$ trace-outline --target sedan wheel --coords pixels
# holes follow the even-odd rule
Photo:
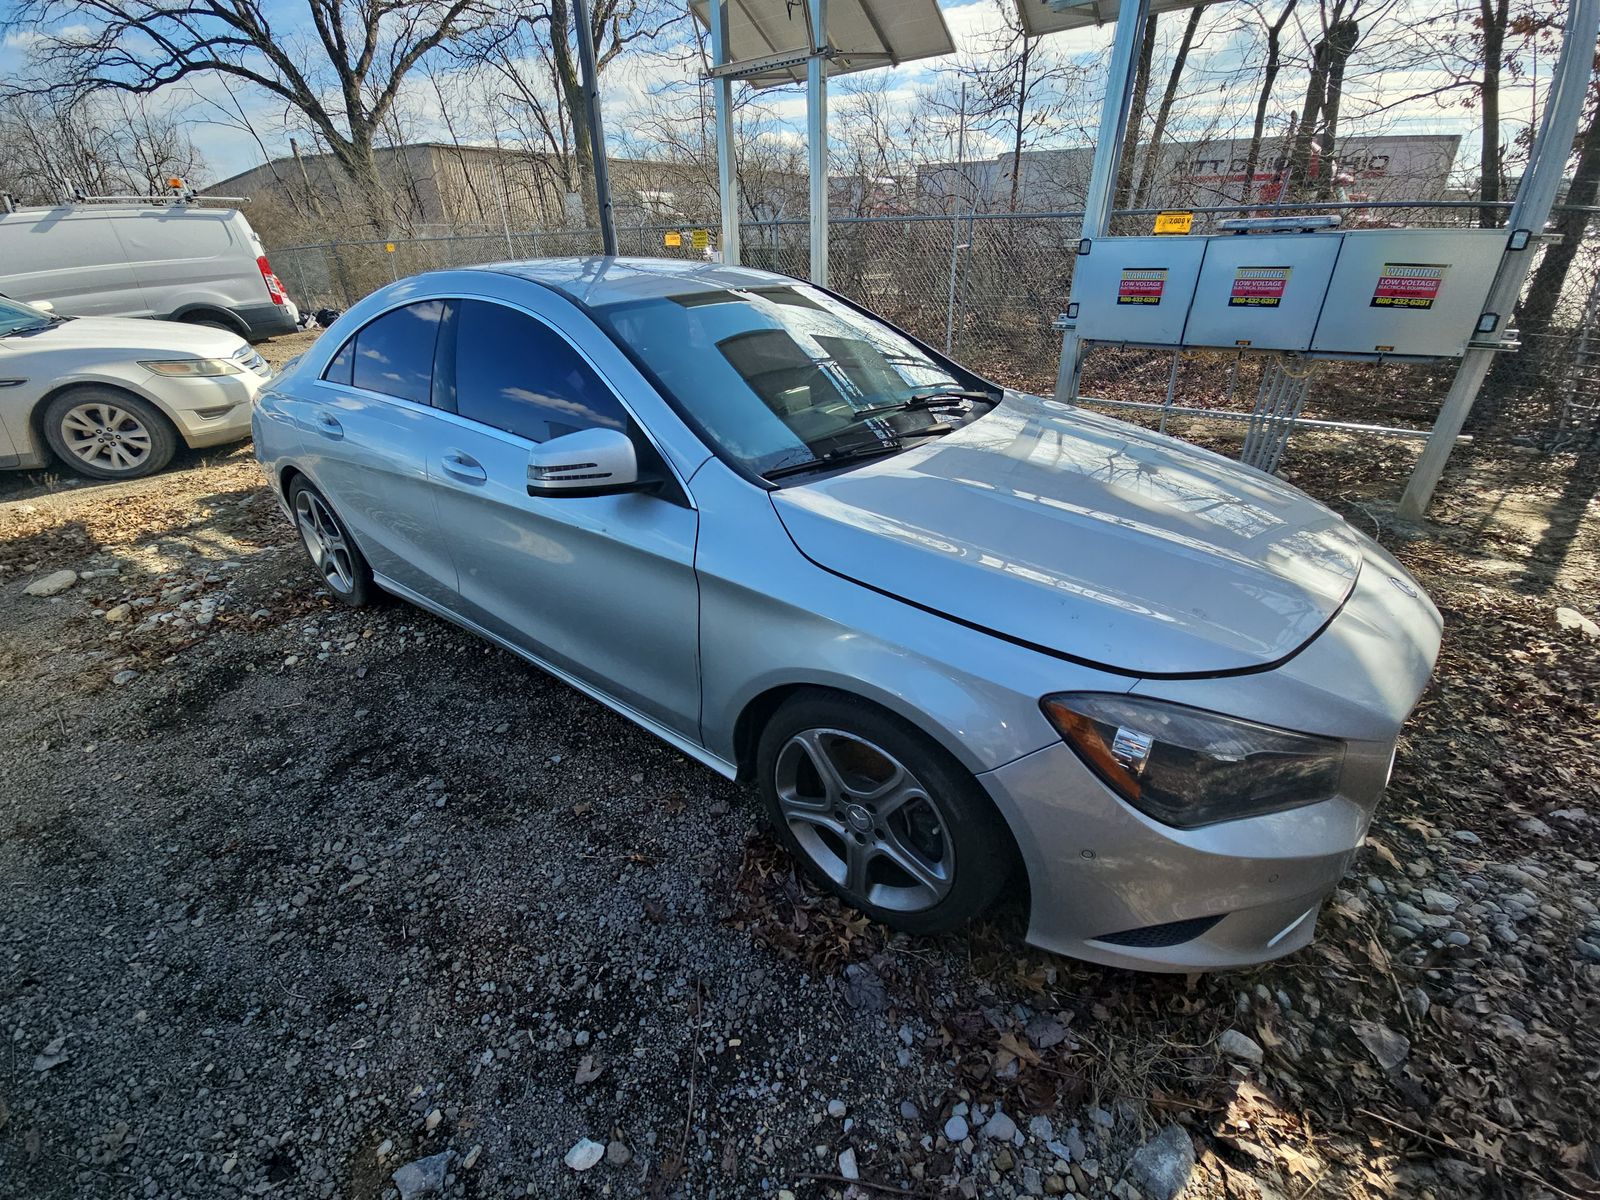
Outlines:
[[[67,465],[79,473],[97,479],[130,479],[148,475],[168,464],[176,448],[176,435],[166,418],[145,401],[109,388],[82,388],[55,398],[44,414],[43,428],[52,448]]]
[[[835,883],[877,906],[894,911],[915,912],[935,907],[949,892],[954,870],[953,848],[940,807],[916,776],[884,749],[859,736],[839,729],[809,729],[792,736],[778,754],[775,783],[778,802],[793,836],[816,865]]]
[[[783,705],[763,729],[756,764],[774,832],[818,882],[847,902],[888,925],[921,934],[955,928],[988,907],[1011,874],[1014,851],[998,813],[973,776],[943,748],[901,720],[857,698],[838,692],[804,692]]]
[[[360,606],[368,603],[371,587],[371,572],[366,561],[323,496],[303,480],[297,480],[290,489],[290,502],[296,525],[311,561],[322,581],[338,600],[353,606]]]

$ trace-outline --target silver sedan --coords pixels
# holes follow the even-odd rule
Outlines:
[[[407,278],[362,300],[265,393],[255,412],[256,451],[324,582],[341,601],[364,604],[379,587],[451,620],[545,668],[715,770],[756,784],[776,833],[822,885],[878,920],[917,933],[951,929],[986,909],[1009,884],[1026,883],[1031,943],[1101,963],[1160,970],[1229,967],[1303,947],[1364,834],[1387,780],[1399,731],[1427,681],[1439,646],[1440,614],[1386,551],[1293,487],[1177,440],[994,385],[839,296],[760,270],[649,260],[587,259],[507,263]]]

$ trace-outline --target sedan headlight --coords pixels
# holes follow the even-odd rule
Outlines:
[[[1163,701],[1113,694],[1058,694],[1041,701],[1044,714],[1090,768],[1124,800],[1158,821],[1185,829],[1312,804],[1335,795],[1344,756],[1344,744],[1337,740],[1292,732]]]
[[[142,361],[140,365],[159,375],[174,377],[214,377],[241,373],[241,368],[235,363],[222,359],[197,358],[172,360]]]

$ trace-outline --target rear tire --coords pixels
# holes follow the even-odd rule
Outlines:
[[[362,607],[371,603],[376,592],[370,567],[343,523],[320,492],[303,478],[297,478],[289,488],[288,501],[304,546],[322,583],[340,603],[353,607]]]
[[[91,479],[112,481],[138,479],[159,471],[171,461],[178,444],[177,432],[168,418],[149,402],[116,388],[98,386],[75,388],[53,398],[43,411],[42,426],[47,443],[59,459],[72,470]]]
[[[908,724],[858,698],[837,692],[806,692],[785,703],[763,729],[757,755],[758,781],[775,834],[821,886],[881,923],[918,935],[955,929],[984,911],[997,897],[1012,871],[1011,845],[1002,820],[973,776],[942,747]]]
[[[214,328],[237,335],[243,336],[236,325],[220,317],[203,314],[181,317],[181,322],[197,326]]]

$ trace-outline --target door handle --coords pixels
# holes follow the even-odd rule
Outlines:
[[[481,482],[487,479],[487,472],[479,462],[462,452],[453,450],[446,452],[442,459],[441,465],[444,472],[458,479],[473,482]]]
[[[328,412],[324,411],[318,413],[316,420],[318,430],[326,436],[334,438],[339,438],[343,436],[343,428],[338,419]]]

